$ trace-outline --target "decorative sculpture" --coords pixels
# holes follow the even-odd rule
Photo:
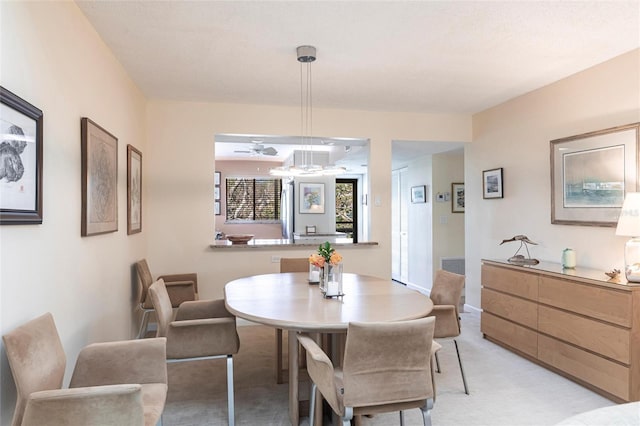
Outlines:
[[[610,271],[606,272],[605,271],[605,275],[612,279],[616,278],[620,273],[621,272],[620,269],[615,268]]]
[[[513,256],[508,259],[508,262],[519,265],[535,265],[539,263],[539,260],[531,258],[528,248],[527,244],[537,245],[538,244],[530,240],[527,236],[523,235],[517,235],[509,239],[505,239],[499,244],[501,245],[507,242],[520,241],[520,246]],[[518,254],[523,247],[524,247],[527,253],[527,257],[521,254]]]

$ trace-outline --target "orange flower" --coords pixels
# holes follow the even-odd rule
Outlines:
[[[323,267],[325,263],[325,258],[318,254],[313,254],[309,256],[309,262],[315,266],[321,268]]]
[[[335,265],[341,262],[342,260],[342,256],[336,251],[334,251],[331,255],[329,262],[331,265]]]

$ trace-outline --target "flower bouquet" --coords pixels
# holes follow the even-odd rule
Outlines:
[[[320,245],[317,252],[309,256],[309,261],[312,266],[319,268],[319,273],[320,289],[325,297],[342,296],[342,256],[333,248],[329,242],[326,242]],[[313,269],[310,272],[310,282],[312,278]]]

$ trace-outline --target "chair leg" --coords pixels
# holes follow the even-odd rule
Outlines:
[[[351,420],[353,417],[353,408],[351,407],[345,407],[345,411],[344,415],[342,419],[343,426],[351,426]]]
[[[429,398],[428,400],[427,398],[426,404],[422,407],[420,407],[423,416],[423,420],[424,426],[431,426],[431,419],[430,414],[431,410],[433,407],[433,399]]]
[[[400,420],[400,426],[404,426],[404,412],[402,410],[399,412]]]
[[[150,310],[144,309],[139,330],[137,337],[137,339],[145,338],[143,337],[146,335],[149,319]]]
[[[310,399],[309,418],[309,426],[313,426],[314,425],[315,413],[315,409],[316,391],[317,387],[315,383],[313,381],[312,383]]]
[[[434,354],[436,366],[436,371],[437,373],[441,373],[440,364],[439,365],[439,360],[437,352],[434,353]]]
[[[227,355],[227,378],[228,400],[228,422],[229,426],[234,426],[235,424],[234,396],[234,387],[233,364],[233,355]]]
[[[469,395],[468,387],[467,384],[465,376],[462,362],[457,342],[454,338],[455,350],[456,348],[456,350],[460,368],[461,373],[464,387],[465,391],[465,394]]]

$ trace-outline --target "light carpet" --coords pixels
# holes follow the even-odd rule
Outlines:
[[[462,313],[462,334],[458,339],[470,394],[464,392],[453,341],[443,340],[439,357],[442,373],[436,373],[437,396],[432,415],[433,426],[457,425],[504,426],[539,426],[552,425],[574,414],[616,404],[573,382],[543,368],[482,338],[478,313]],[[240,352],[234,358],[236,425],[288,425],[288,384],[275,384],[274,359],[275,346],[273,329],[259,325],[238,326],[241,343]],[[169,395],[163,418],[163,426],[227,425],[226,377],[226,360],[210,360],[169,364]],[[363,425],[387,426],[399,424],[398,413],[391,413],[363,419]],[[405,412],[405,425],[423,425],[419,409]],[[308,418],[302,418],[302,425],[308,425]]]

